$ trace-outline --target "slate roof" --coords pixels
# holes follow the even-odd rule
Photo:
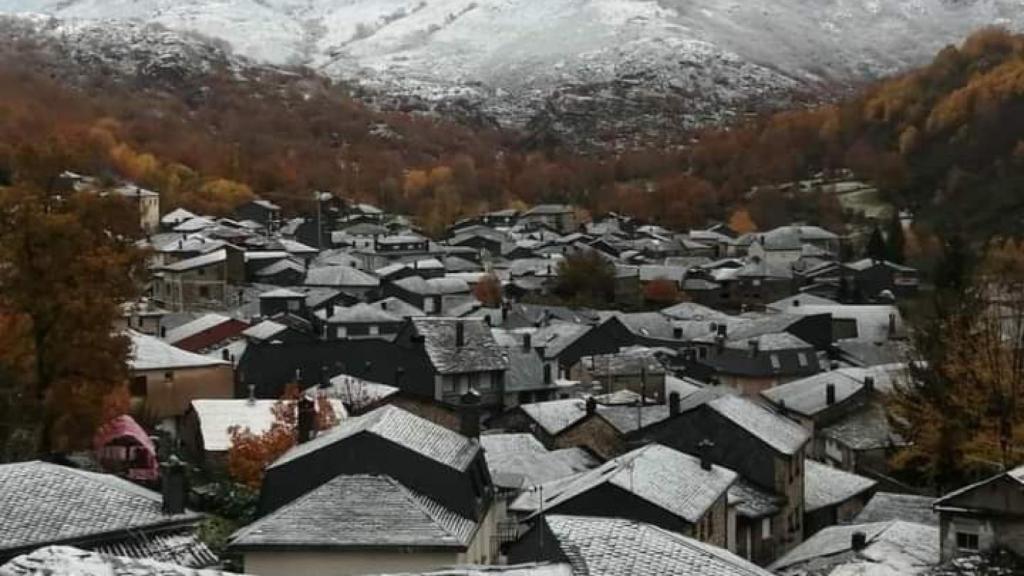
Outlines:
[[[202,515],[189,511],[176,515],[163,514],[161,495],[115,476],[74,469],[38,461],[0,465],[0,551],[8,551],[54,543],[68,543],[96,536],[121,533],[127,537],[130,531],[141,531],[198,522]]]
[[[134,371],[168,370],[226,365],[230,364],[222,360],[189,352],[173,346],[155,337],[140,333],[129,329],[127,334],[131,341],[131,351],[128,361],[129,368]]]
[[[755,519],[771,516],[777,513],[785,502],[785,498],[764,489],[748,481],[741,476],[728,490],[728,501],[730,505],[736,505],[737,514],[744,517]]]
[[[837,441],[853,450],[868,450],[903,445],[904,441],[895,431],[890,423],[884,406],[877,402],[872,402],[850,414],[845,415],[843,419],[820,430],[820,435]]]
[[[327,319],[327,322],[332,324],[353,323],[398,323],[402,322],[402,318],[382,309],[378,306],[364,303],[359,303],[352,306],[338,309],[334,315]]]
[[[806,416],[813,416],[825,410],[830,406],[827,402],[827,385],[833,384],[835,392],[835,403],[840,403],[863,389],[863,380],[856,377],[861,371],[854,369],[839,369],[828,372],[824,372],[780,385],[761,392],[761,395],[777,406],[784,402],[786,409]]]
[[[587,416],[585,400],[576,398],[572,398],[524,404],[520,404],[519,408],[534,421],[547,433],[551,435],[557,435]]]
[[[553,358],[559,356],[565,349],[587,333],[593,326],[571,322],[553,321],[547,325],[536,329],[519,329],[515,331],[521,333],[529,331],[533,333],[532,342],[533,346],[544,346],[546,358]]]
[[[703,469],[698,458],[658,444],[650,444],[609,461],[594,469],[554,483],[545,484],[542,492],[544,500],[543,511],[556,510],[558,506],[604,484],[608,483],[690,523],[696,523],[739,477],[731,470],[715,465],[709,470]],[[511,505],[510,509],[539,511],[538,495],[526,492]]]
[[[320,434],[308,442],[295,446],[268,467],[273,468],[301,458],[308,454],[361,433],[371,434],[421,455],[445,466],[462,472],[473,461],[480,449],[477,443],[453,431],[394,406],[385,405],[364,415],[343,420],[338,426],[327,433]]]
[[[835,468],[813,460],[805,459],[804,492],[805,510],[811,512],[823,508],[840,504],[874,488],[878,484],[874,480]]]
[[[302,264],[286,258],[277,261],[267,266],[256,271],[255,275],[260,277],[271,276],[290,270],[301,274],[305,274],[305,268]]]
[[[938,515],[933,508],[935,498],[924,496],[886,492],[876,492],[853,521],[858,524],[899,520],[935,526],[939,523]]]
[[[0,575],[7,576],[71,575],[78,576],[231,576],[233,574],[212,569],[193,569],[172,561],[141,559],[91,551],[87,551],[68,546],[48,546],[17,557],[0,567]]]
[[[288,329],[285,325],[269,320],[265,320],[246,329],[243,333],[246,337],[261,341],[270,339]]]
[[[396,297],[388,297],[372,303],[372,305],[385,310],[390,313],[401,317],[408,318],[418,316],[424,316],[425,314],[422,310]]]
[[[489,326],[481,319],[463,319],[439,317],[417,317],[410,320],[416,334],[424,337],[424,349],[431,363],[440,374],[451,374],[503,370],[508,369],[508,363],[503,350],[494,339]],[[456,324],[462,324],[464,332],[464,345],[460,347],[456,345]]]
[[[770,573],[727,551],[648,524],[620,519],[551,515],[544,518],[559,546],[567,556],[577,575],[638,576],[691,575],[710,576],[769,576]]]
[[[634,406],[619,405],[611,406],[597,406],[597,413],[614,427],[620,434],[627,434],[658,423],[668,419],[670,415],[668,406],[661,404],[656,405]],[[638,422],[638,410],[641,414]]]
[[[793,455],[806,444],[810,437],[806,430],[794,422],[776,414],[748,399],[739,396],[725,395],[708,402],[708,407],[761,440],[777,451],[785,455]]]
[[[476,532],[477,523],[462,517],[435,501],[406,487],[388,475],[339,475],[338,476],[277,510],[236,532],[231,539],[231,548],[243,550],[293,548],[345,548],[368,549],[391,548],[417,548],[466,550]]]
[[[597,466],[599,462],[591,455],[581,448],[571,448],[549,451],[533,435],[520,433],[511,434],[484,434],[480,438],[492,479],[497,486],[509,489],[519,489],[570,476]]]
[[[553,386],[553,382],[545,385],[543,373],[544,360],[532,346],[528,349],[524,349],[522,342],[522,337],[501,329],[495,329],[491,330],[495,339],[503,349],[508,361],[508,368],[505,375],[504,385],[506,393],[542,389]]]
[[[375,277],[353,267],[337,265],[309,269],[304,283],[311,286],[354,287],[375,287],[379,285],[379,280]]]
[[[778,574],[791,575],[824,576],[834,574],[868,574],[881,576],[911,576],[925,571],[939,563],[939,531],[938,527],[899,521],[877,523],[830,526],[811,536],[769,567]],[[867,539],[867,547],[855,553],[852,549],[852,537],[855,532],[863,532]]]
[[[222,249],[204,254],[169,264],[164,266],[163,270],[174,272],[181,272],[204,267],[224,262],[227,258],[227,254],[225,250]]]

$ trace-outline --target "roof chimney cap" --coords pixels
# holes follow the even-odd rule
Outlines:
[[[707,438],[705,438],[698,443],[697,447],[700,459],[701,468],[706,471],[710,471],[712,469],[712,465],[710,452],[714,446],[714,442]]]

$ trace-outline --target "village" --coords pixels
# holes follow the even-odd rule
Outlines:
[[[490,212],[452,223],[442,239],[429,238],[408,217],[318,191],[305,214],[288,214],[270,199],[257,199],[238,207],[230,218],[161,209],[160,194],[126,182],[111,188],[88,176],[65,172],[60,186],[70,194],[97,191],[122,197],[138,215],[150,275],[141,299],[124,303],[118,330],[132,340],[128,368],[131,409],[99,427],[88,450],[51,459],[0,464],[0,574],[115,573],[207,574],[214,570],[265,576],[394,574],[523,576],[648,575],[780,576],[960,574],[996,548],[1024,556],[1024,466],[936,494],[893,475],[889,459],[908,443],[893,424],[887,398],[910,376],[913,341],[903,305],[928,287],[917,269],[854,246],[846,235],[800,223],[744,233],[718,222],[701,229],[673,230],[618,214],[587,215],[570,205],[548,204]],[[246,485],[248,511],[228,513],[236,485]],[[246,454],[242,445],[261,448],[279,440],[270,462]]]

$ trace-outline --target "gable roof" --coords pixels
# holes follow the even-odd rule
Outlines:
[[[97,536],[123,533],[198,522],[202,515],[189,511],[175,515],[162,513],[162,495],[115,476],[74,469],[38,461],[0,465],[0,546],[0,550],[10,551],[54,543],[68,543]]]
[[[587,416],[585,400],[576,398],[564,399],[522,404],[519,407],[522,411],[538,424],[548,434],[556,436]]]
[[[827,401],[827,388],[829,384],[833,385],[835,392],[834,403],[839,404],[864,388],[863,378],[858,378],[864,370],[857,369],[839,369],[833,371],[823,372],[762,391],[761,395],[777,406],[785,405],[786,410],[790,410],[805,416],[812,416],[830,407]]]
[[[724,395],[706,403],[707,407],[729,420],[780,453],[786,455],[793,455],[803,447],[809,439],[809,433],[793,421],[774,413],[746,398],[730,395]]]
[[[804,492],[805,509],[808,513],[825,507],[837,505],[857,496],[875,487],[877,482],[868,478],[844,471],[810,459],[805,459]]]
[[[936,510],[941,510],[946,507],[955,508],[955,506],[948,506],[952,501],[980,487],[988,485],[1000,481],[1007,481],[1013,485],[1018,485],[1024,487],[1024,465],[992,476],[948,493],[935,500],[934,506]]]
[[[543,511],[554,510],[560,505],[606,483],[616,487],[691,523],[697,522],[737,479],[737,473],[714,464],[710,470],[704,470],[698,458],[658,444],[650,444],[608,461],[595,469],[544,485],[544,491],[525,493],[510,506],[515,510],[537,512],[541,510],[538,494],[543,494]]]
[[[129,329],[127,334],[131,340],[131,352],[128,360],[129,368],[134,371],[168,370],[226,365],[230,365],[229,362],[207,356],[192,353],[173,346],[155,337],[140,333]]]
[[[477,528],[476,523],[453,512],[431,498],[409,489],[389,475],[340,475],[235,533],[232,537],[230,546],[235,549],[250,550],[265,547],[276,549],[284,548],[371,549],[390,548],[467,549]]]
[[[935,498],[927,496],[886,492],[876,492],[853,521],[857,524],[900,520],[922,524],[937,526],[939,522],[938,515],[933,508]]]
[[[379,285],[378,278],[353,267],[341,265],[334,265],[308,269],[304,284],[312,286],[357,287],[375,287]]]
[[[462,471],[474,460],[480,449],[476,442],[444,427],[394,406],[386,405],[361,416],[344,420],[335,428],[291,449],[269,466],[268,470],[281,466],[318,450],[362,433],[370,434],[419,454],[447,467]]]
[[[166,271],[177,272],[181,272],[206,267],[226,261],[227,253],[223,248],[218,250],[176,262],[166,265],[162,269]]]
[[[644,523],[620,519],[583,517],[579,516],[550,515],[545,517],[545,522],[557,544],[567,556],[576,574],[646,576],[661,576],[670,574],[712,576],[771,576],[769,572],[723,549]]]
[[[164,340],[170,344],[174,344],[200,333],[232,320],[230,317],[214,313],[210,313],[202,316],[196,319],[176,327],[167,331]]]
[[[918,574],[939,563],[939,531],[938,527],[899,521],[879,523],[843,525],[826,527],[791,550],[768,568],[780,574],[807,574],[803,567],[814,561],[814,571],[810,574],[833,574],[837,573],[861,574],[870,567],[871,574],[898,576]],[[857,531],[866,535],[866,547],[856,552],[852,551],[852,537]]]
[[[424,349],[431,363],[439,373],[446,374],[504,370],[508,368],[508,362],[501,348],[495,340],[490,329],[481,318],[414,317],[409,321],[416,334],[423,337]],[[461,347],[456,345],[457,324],[462,326],[464,342]]]

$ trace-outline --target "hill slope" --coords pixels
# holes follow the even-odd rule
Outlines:
[[[404,99],[455,101],[508,125],[565,135],[580,130],[593,137],[621,140],[636,130],[653,137],[667,121],[688,126],[718,121],[751,108],[791,102],[794,94],[818,91],[823,85],[856,83],[924,64],[935,52],[981,26],[996,24],[1024,28],[1024,10],[1018,0],[653,0],[543,0],[223,0],[0,0],[0,12],[37,12],[70,19],[142,20],[225,40],[239,54],[270,63],[308,65]]]

